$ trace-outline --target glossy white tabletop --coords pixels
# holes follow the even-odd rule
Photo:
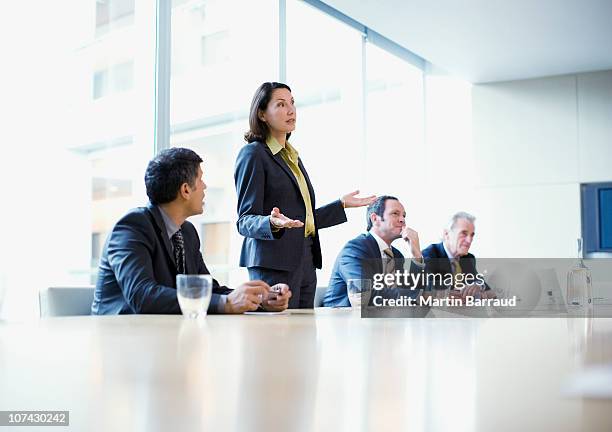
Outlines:
[[[349,310],[322,309],[283,316],[208,316],[204,322],[187,321],[180,316],[140,316],[51,318],[29,323],[0,323],[0,410],[70,410],[70,431],[185,431],[208,430],[315,431],[408,430],[439,431],[612,431],[612,400],[569,395],[563,390],[574,374],[594,364],[612,363],[612,319],[591,320],[557,318],[517,319],[363,319]]]

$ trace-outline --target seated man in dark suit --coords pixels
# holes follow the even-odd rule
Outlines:
[[[448,225],[443,231],[443,242],[432,244],[422,251],[426,266],[427,275],[441,275],[440,280],[445,281],[454,280],[445,276],[451,275],[456,279],[456,274],[471,275],[475,278],[478,273],[476,267],[476,258],[469,251],[475,235],[475,217],[465,212],[459,212],[453,215]],[[450,289],[450,294],[455,297],[476,296],[483,298],[494,298],[495,294],[483,280],[482,283],[462,284],[460,292],[455,286],[442,283],[431,288],[437,289]]]
[[[163,149],[148,165],[145,176],[146,191],[150,201],[149,205],[131,210],[117,222],[108,238],[100,261],[98,278],[92,306],[92,315],[103,315],[145,313],[152,314],[181,314],[177,298],[176,274],[210,274],[200,252],[200,242],[196,229],[186,218],[203,212],[206,185],[202,179],[201,158],[192,150],[180,148]],[[250,281],[232,290],[223,286],[213,279],[213,292],[208,312],[227,313],[240,313],[261,308],[277,311],[286,309],[291,294],[287,285],[280,286],[280,293],[270,295],[270,288],[264,281]]]
[[[405,225],[405,211],[403,206],[397,198],[385,195],[379,197],[367,209],[367,234],[362,234],[348,242],[340,252],[336,260],[330,279],[329,285],[323,300],[323,306],[332,307],[346,307],[350,306],[347,290],[347,283],[349,279],[374,279],[374,274],[392,273],[398,270],[404,272],[405,261],[402,253],[390,245],[395,239],[402,238],[409,244],[413,258],[410,265],[409,273],[418,273],[424,265],[419,243],[418,233]],[[411,290],[401,288],[401,295],[418,296],[419,289]],[[400,291],[387,291],[387,295],[400,295]]]

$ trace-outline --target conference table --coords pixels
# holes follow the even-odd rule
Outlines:
[[[322,308],[296,311],[283,315],[212,315],[200,320],[158,315],[60,317],[20,322],[0,322],[0,410],[69,410],[69,425],[53,429],[81,431],[317,431],[322,430],[345,431],[612,431],[612,399],[589,371],[612,362],[612,318],[425,318],[361,318],[358,311]],[[50,430],[46,427],[8,427],[15,430]]]

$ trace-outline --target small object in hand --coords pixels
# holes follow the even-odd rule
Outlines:
[[[282,288],[279,283],[275,285],[270,287],[271,291],[268,297],[268,300],[277,300],[278,296],[281,295],[282,289]]]

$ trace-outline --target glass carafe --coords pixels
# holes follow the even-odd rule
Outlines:
[[[577,263],[567,274],[567,299],[568,313],[581,315],[588,314],[592,311],[592,282],[591,271],[585,264],[582,257],[582,239],[578,239],[578,253],[579,259]]]

